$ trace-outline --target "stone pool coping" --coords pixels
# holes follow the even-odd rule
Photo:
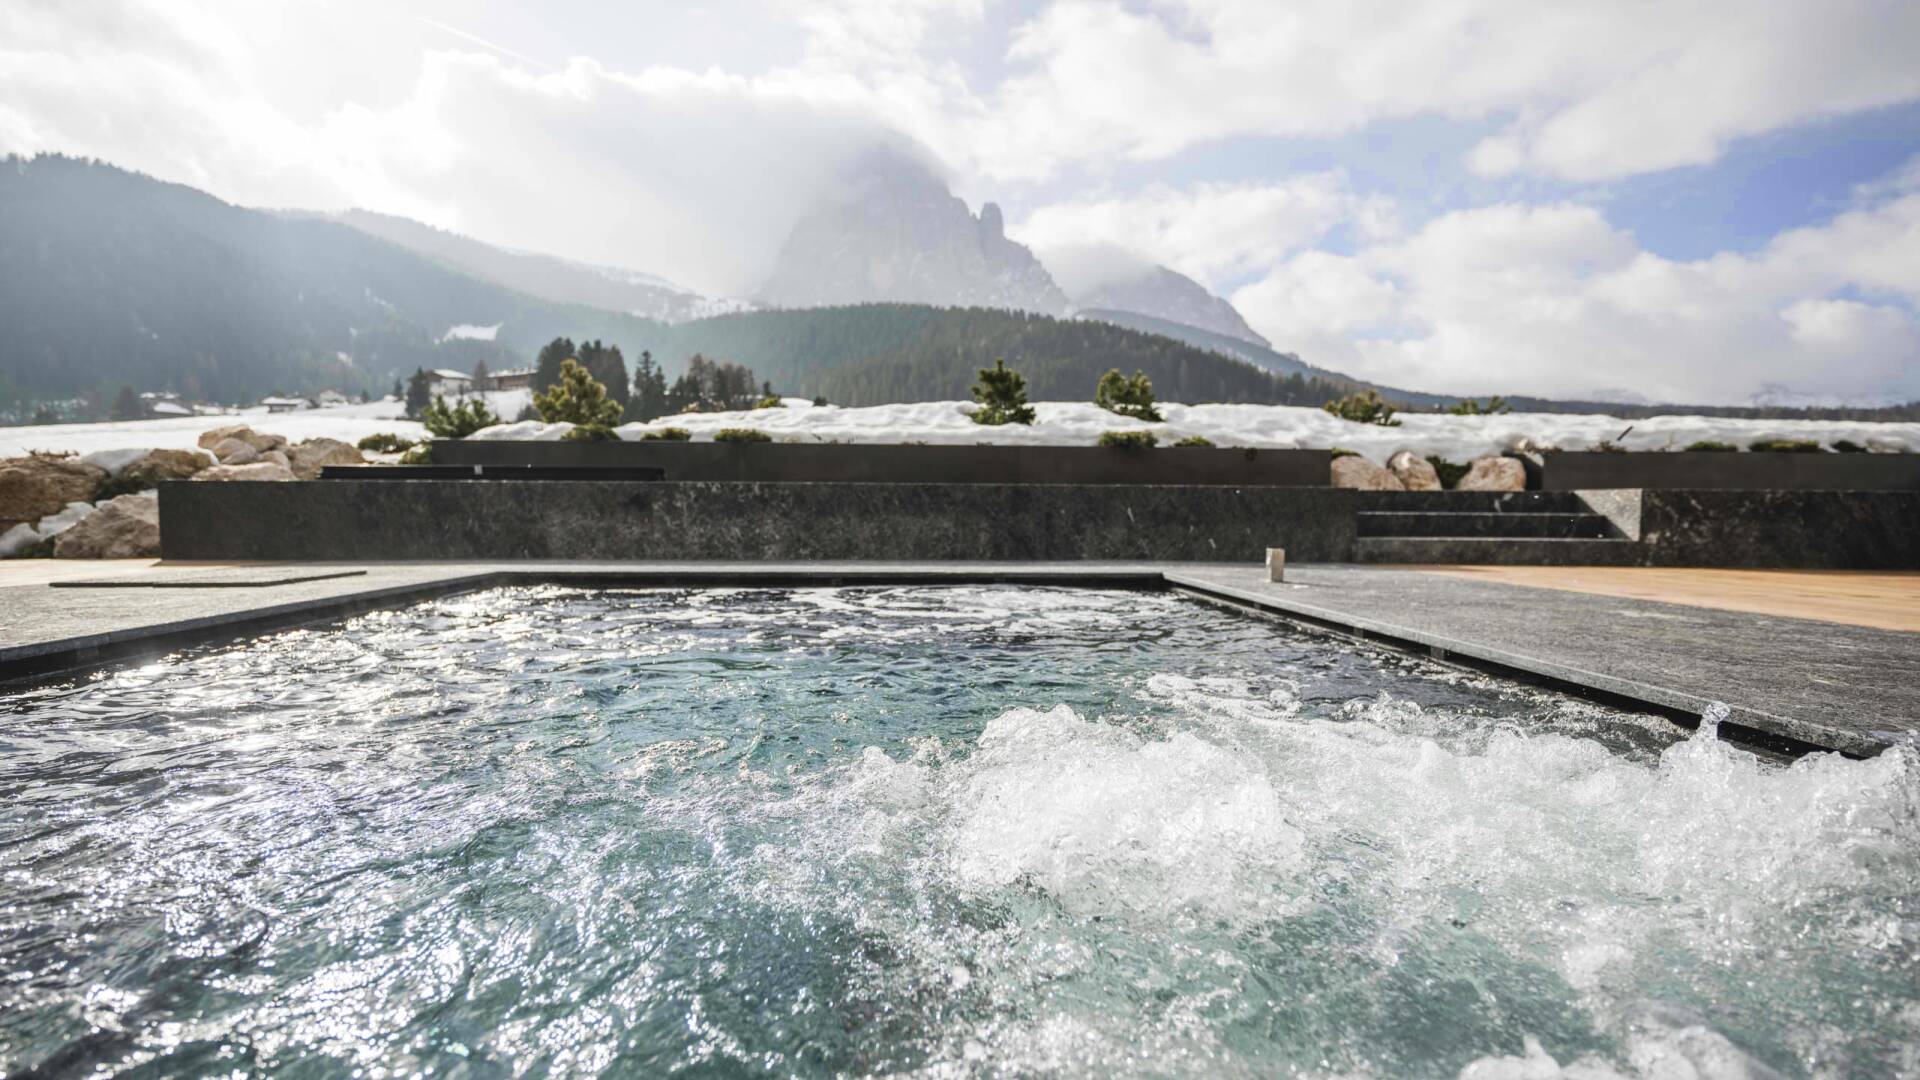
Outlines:
[[[215,643],[435,597],[506,585],[549,583],[595,587],[1010,583],[1181,590],[1206,600],[1667,716],[1685,725],[1716,699],[1731,706],[1728,736],[1790,752],[1825,749],[1861,756],[1920,739],[1920,634],[1461,578],[1409,568],[1318,565],[1291,566],[1284,586],[1267,583],[1262,569],[1240,565],[1075,561],[1071,562],[663,562],[279,563],[251,567],[165,563],[143,569],[124,587],[55,588],[47,584],[0,585],[0,682],[41,681],[197,644]]]

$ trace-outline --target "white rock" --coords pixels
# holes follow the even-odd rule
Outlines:
[[[291,466],[296,478],[304,480],[318,479],[322,466],[331,465],[356,465],[366,463],[359,449],[342,441],[326,438],[313,438],[305,441],[291,448]]]
[[[1331,465],[1331,482],[1333,486],[1363,490],[1401,491],[1406,488],[1392,472],[1357,455],[1345,455],[1334,459]]]
[[[1402,450],[1388,459],[1387,468],[1402,484],[1405,489],[1411,491],[1435,491],[1444,489],[1438,474],[1432,464],[1410,451]]]
[[[157,557],[160,552],[160,535],[157,496],[136,494],[123,496],[101,503],[98,510],[61,535],[54,545],[54,557],[87,559]]]
[[[291,481],[296,479],[288,466],[273,461],[258,461],[249,464],[235,465],[222,464],[213,466],[201,471],[193,477],[193,481]]]
[[[197,441],[200,448],[213,450],[219,458],[218,445],[230,439],[237,439],[262,452],[285,447],[288,441],[281,435],[258,432],[246,425],[232,425],[203,432]]]
[[[1481,457],[1473,460],[1466,475],[1456,485],[1456,490],[1471,491],[1523,491],[1527,485],[1524,465],[1517,459],[1501,457]]]
[[[261,450],[248,441],[237,437],[229,437],[218,442],[211,449],[217,463],[231,465],[246,465],[261,459]]]

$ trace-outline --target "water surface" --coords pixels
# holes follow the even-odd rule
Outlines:
[[[1784,767],[1645,719],[1398,656],[1354,649],[1167,595],[1005,587],[597,592],[552,588],[494,590],[208,650],[0,700],[0,1073],[156,1075],[1026,1075],[1874,1077],[1920,1072],[1920,758],[1904,749],[1861,763],[1821,755]]]

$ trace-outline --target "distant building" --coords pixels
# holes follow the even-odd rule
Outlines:
[[[179,395],[169,391],[150,391],[139,394],[141,407],[145,416],[158,418],[188,416],[194,415],[193,410],[179,399]]]
[[[488,385],[481,388],[492,390],[512,390],[530,387],[535,371],[534,367],[502,370],[494,373],[487,380]]]
[[[465,393],[473,389],[472,379],[469,374],[449,369],[434,369],[427,372],[427,379],[432,392],[438,395],[456,395]]]
[[[284,413],[309,408],[313,404],[304,398],[280,397],[269,397],[262,400],[261,404],[267,408],[270,413]]]
[[[320,408],[348,405],[351,400],[344,394],[335,390],[324,390],[315,399]]]

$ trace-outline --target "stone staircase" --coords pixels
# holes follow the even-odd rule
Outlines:
[[[1637,561],[1640,544],[1626,536],[1606,517],[1594,511],[1573,492],[1553,491],[1505,492],[1373,492],[1363,493],[1356,519],[1357,535],[1355,561],[1365,563],[1542,565],[1630,565]]]

